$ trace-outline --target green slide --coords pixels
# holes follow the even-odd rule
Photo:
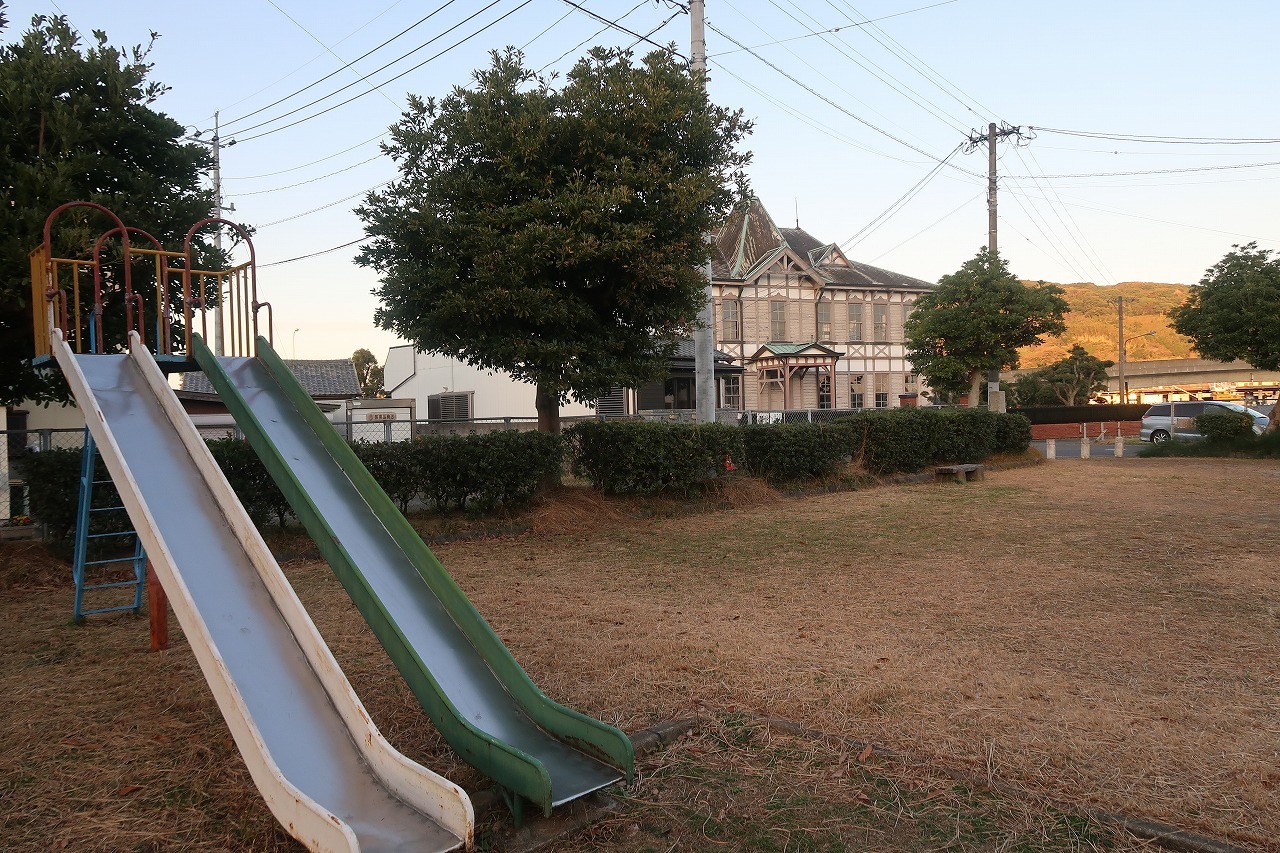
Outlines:
[[[423,707],[450,744],[467,762],[500,784],[518,821],[526,799],[550,815],[551,808],[634,775],[634,756],[630,740],[623,731],[551,701],[531,681],[512,655],[265,340],[257,338],[257,358],[216,357],[199,337],[194,335],[191,352]]]

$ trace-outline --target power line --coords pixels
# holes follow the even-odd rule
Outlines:
[[[1172,136],[1135,134],[1109,133],[1038,127],[1034,127],[1033,130],[1078,137],[1157,144],[1233,145],[1272,144],[1280,143],[1280,138],[1248,138]]]
[[[841,248],[849,249],[869,236],[882,225],[895,213],[900,210],[923,189],[940,172],[950,158],[960,151],[962,146],[958,145],[942,161],[934,166],[925,176],[885,210],[860,230],[840,244]]]
[[[841,45],[822,37],[822,41],[847,59],[927,112],[960,132],[964,131],[963,123],[957,121],[952,117],[940,112],[941,108],[931,102],[921,94],[865,56],[866,64],[843,49]],[[806,24],[790,12],[780,6],[777,0],[769,0],[770,4],[797,23],[806,26]],[[795,3],[788,0],[794,8]]]
[[[381,86],[400,79],[430,63],[499,23],[530,4],[534,0],[526,0],[494,20],[414,66],[384,81]],[[237,141],[245,142],[257,139],[290,128],[319,117],[357,100],[370,92],[366,91],[311,115],[290,123],[250,137],[242,137]],[[487,6],[458,25],[470,20],[495,5],[502,0],[495,0]],[[286,116],[280,116],[262,124],[270,123]],[[298,109],[284,115],[290,115]],[[326,98],[320,98],[316,103]]]
[[[651,40],[647,36],[637,33],[622,26],[617,22],[600,15],[586,8],[573,0],[561,0],[561,1],[611,28],[616,29],[641,41],[646,42],[661,50],[667,50],[669,46],[660,44]],[[673,51],[674,55],[687,61],[687,57],[677,51]]]
[[[372,137],[346,149],[304,164],[273,172],[250,176],[223,176],[223,180],[250,180],[276,176],[310,167],[350,152],[371,142],[385,138],[388,134],[384,132]]]
[[[873,264],[881,258],[895,251],[936,226],[976,200],[982,197],[983,193],[981,192],[966,200],[949,212],[936,220],[929,225],[887,250],[873,258],[868,262]]]
[[[931,153],[888,132],[852,112],[842,105],[799,80],[789,73],[750,49],[709,22],[706,22],[706,27],[732,43],[740,47],[756,59],[826,103],[874,131],[926,157],[932,161],[940,163],[945,161]],[[981,177],[981,175],[948,162],[949,167],[973,177]]]
[[[756,45],[749,49],[773,46],[797,40],[814,37],[826,34],[833,34],[849,28],[860,28],[876,22],[938,7],[960,1],[958,0],[943,0],[933,4],[858,22],[854,22],[847,26],[836,27],[826,30],[810,32],[803,35]],[[724,51],[714,54],[710,54],[708,58],[731,54],[748,48],[740,48],[733,51]]]
[[[264,190],[260,190],[249,192],[240,192],[235,195],[243,197],[278,192],[306,185],[338,175],[382,158],[381,152],[379,154],[365,160],[323,175],[291,184]]]
[[[301,218],[333,207],[364,195],[385,186],[392,181],[387,180],[343,198],[309,210],[256,226],[259,230]]]
[[[370,238],[366,236],[346,243],[315,252],[287,259],[257,265],[258,269],[277,266],[323,255],[359,244]]]
[[[448,0],[446,2],[415,23],[353,60],[345,63],[339,68],[315,81],[267,105],[228,122],[228,125],[237,123],[274,107],[332,78],[342,71],[361,61],[409,32],[452,4],[457,0]],[[431,42],[427,43],[402,56],[388,64],[393,64],[421,49]],[[370,73],[377,73],[388,66],[384,66]],[[245,128],[246,131],[254,128]]]
[[[1122,171],[1089,173],[1068,173],[1038,176],[1042,179],[1088,178],[1101,177],[1135,176],[1235,170],[1280,166],[1280,160],[1254,163],[1240,164],[1231,164],[1167,169]],[[1009,180],[1020,180],[1030,176],[1008,175]]]

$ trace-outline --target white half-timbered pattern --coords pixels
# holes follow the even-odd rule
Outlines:
[[[758,200],[754,200],[746,210],[732,216],[716,235],[712,267],[712,282],[716,322],[716,346],[748,370],[741,382],[740,408],[754,410],[897,407],[905,397],[923,391],[906,356],[902,326],[917,298],[934,287],[928,282],[849,260],[836,244],[824,244],[802,229],[779,229]],[[811,344],[821,345],[821,369],[787,370],[778,361],[788,355],[817,355]]]

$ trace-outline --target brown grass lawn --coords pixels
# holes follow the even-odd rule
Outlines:
[[[1280,741],[1280,464],[1257,461],[1097,459],[998,472],[975,484],[895,486],[806,497],[780,497],[749,486],[727,493],[732,509],[671,516],[661,506],[609,501],[572,489],[524,516],[530,533],[438,546],[437,553],[539,685],[553,698],[633,732],[672,718],[702,718],[693,735],[640,760],[638,781],[619,791],[620,811],[558,843],[561,851],[1149,849],[1071,811],[1076,806],[1161,821],[1252,850],[1280,849]],[[69,627],[70,586],[37,548],[8,545],[0,552],[1,848],[28,850],[296,850],[258,798],[179,630],[169,652],[147,655],[144,619],[100,617],[83,627]],[[287,571],[383,731],[397,747],[473,791],[485,785],[444,746],[323,564],[306,558],[296,538],[279,540]],[[485,814],[480,841],[499,850],[511,842],[503,813]],[[791,720],[809,733],[768,726],[767,717]]]

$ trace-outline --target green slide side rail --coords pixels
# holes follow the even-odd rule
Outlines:
[[[514,700],[537,725],[568,744],[621,770],[629,781],[634,775],[634,754],[630,739],[620,730],[552,701],[535,686],[495,633],[347,444],[339,435],[265,339],[257,339],[259,359],[280,386],[290,403],[337,463]],[[458,713],[415,650],[410,646],[350,556],[343,549],[320,513],[203,341],[193,335],[193,353],[311,535],[421,703],[451,745],[472,764],[510,790],[551,811],[551,784],[546,771],[538,760],[476,728]]]

